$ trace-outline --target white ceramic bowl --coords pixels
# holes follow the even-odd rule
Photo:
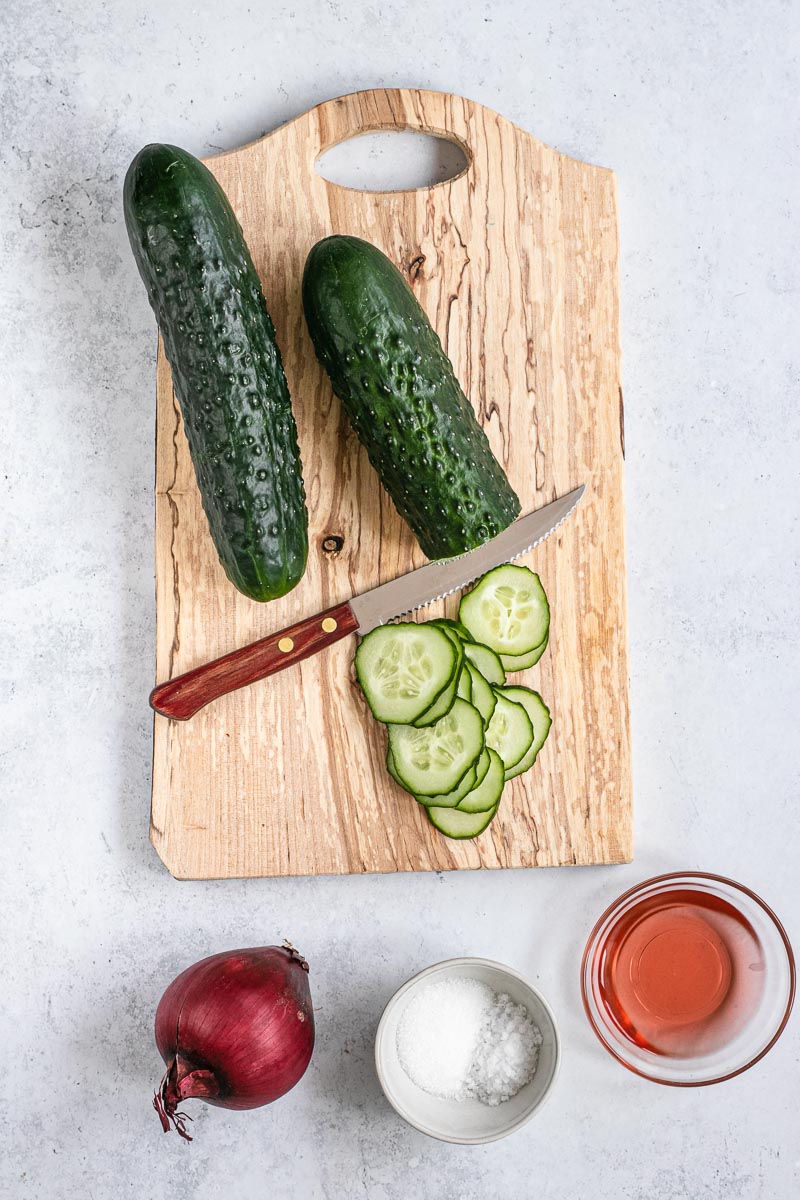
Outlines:
[[[462,1144],[482,1144],[503,1138],[525,1124],[541,1107],[555,1082],[560,1062],[560,1039],[551,1009],[539,992],[518,973],[499,963],[481,958],[455,958],[431,966],[408,980],[391,998],[383,1012],[376,1035],[375,1053],[377,1074],[386,1097],[401,1117],[421,1132],[443,1141]],[[422,1090],[408,1077],[399,1060],[397,1049],[397,1030],[405,1008],[418,987],[435,979],[442,980],[458,976],[475,978],[499,992],[507,993],[515,1003],[524,1005],[543,1037],[534,1078],[509,1100],[495,1107],[485,1105],[477,1100],[458,1101],[438,1098]]]

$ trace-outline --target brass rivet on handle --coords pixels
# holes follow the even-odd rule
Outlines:
[[[282,637],[278,643],[278,648],[282,653],[287,653],[294,649],[294,641],[289,637]]]
[[[335,631],[337,628],[337,621],[331,617],[327,617],[322,622],[322,630],[328,633]]]

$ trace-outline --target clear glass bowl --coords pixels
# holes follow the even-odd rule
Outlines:
[[[795,965],[792,949],[782,925],[770,908],[748,888],[722,877],[704,873],[673,873],[650,879],[627,891],[604,912],[592,931],[584,953],[581,972],[582,995],[587,1017],[601,1043],[621,1064],[642,1077],[671,1086],[698,1086],[725,1081],[749,1068],[772,1048],[789,1020],[795,993]],[[647,987],[673,986],[669,955],[676,948],[675,939],[688,936],[697,942],[700,970],[711,967],[712,977],[709,993],[693,997],[699,1007],[694,1014],[680,1015],[680,1006],[691,993],[692,978],[682,977],[690,992],[671,991],[673,1019],[664,1025],[663,1038],[657,1031],[663,1016],[646,1011]],[[681,917],[706,908],[712,913],[736,913],[728,919],[735,935],[726,949],[724,923],[721,937],[690,916],[681,922]],[[655,912],[669,913],[681,908],[673,898],[687,890],[702,907],[680,911],[670,927],[661,926],[651,938],[645,924]],[[635,1020],[626,1018],[625,989],[656,1031],[656,1036],[643,1036]],[[619,976],[612,973],[620,962]]]

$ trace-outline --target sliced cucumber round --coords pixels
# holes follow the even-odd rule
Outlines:
[[[504,771],[508,771],[519,762],[529,749],[534,739],[533,725],[527,711],[522,705],[511,700],[502,694],[500,689],[496,689],[497,703],[494,712],[485,732],[485,742],[488,747],[495,750],[503,762]]]
[[[485,644],[498,653],[517,657],[526,655],[542,644],[548,632],[550,616],[547,598],[538,575],[523,566],[506,564],[489,572],[481,579],[473,590],[462,598],[459,610],[459,619],[467,628],[474,639]]]
[[[517,656],[501,655],[501,661],[506,671],[512,673],[532,667],[539,661],[547,647],[549,640],[549,632],[541,644],[525,655]]]
[[[449,712],[433,724],[422,728],[401,724],[390,724],[388,728],[390,746],[397,775],[403,786],[415,795],[438,795],[452,791],[470,767],[477,762],[484,748],[484,728],[481,716],[477,709],[464,700],[456,698]]]
[[[386,763],[386,769],[391,778],[402,788],[407,791],[407,789],[397,773],[391,748],[390,746],[387,750]]]
[[[505,672],[498,654],[485,645],[476,643],[464,643],[464,652],[466,657],[481,673],[490,684],[502,685],[505,681]]]
[[[415,795],[415,799],[424,806],[456,807],[470,793],[480,786],[490,766],[490,752],[485,748],[475,764],[468,770],[463,778],[451,792],[441,795],[431,796]]]
[[[461,635],[456,622],[452,622],[444,618],[438,618],[425,623],[430,627],[438,628],[449,637],[458,650],[463,651],[463,645],[464,639]]]
[[[470,662],[466,660],[464,668],[470,675],[472,687],[471,702],[480,712],[485,724],[489,723],[497,702],[497,698],[491,686],[477,668]]]
[[[424,713],[452,683],[457,683],[457,670],[460,660],[453,640],[441,629],[430,624],[400,623],[377,627],[366,635],[355,653],[355,671],[370,708],[376,720],[398,724],[411,723]]]
[[[463,643],[455,631],[442,624],[437,626],[449,638],[455,649],[457,657],[456,671],[449,685],[434,702],[432,706],[412,723],[418,726],[426,726],[433,723],[450,710],[458,692],[459,682],[462,674],[464,658]]]
[[[419,727],[430,725],[448,712],[452,706],[457,694],[458,681],[460,672],[456,675],[442,694],[434,701],[433,705],[417,718],[412,724]]]
[[[456,693],[459,697],[469,702],[472,702],[472,681],[471,676],[467,668],[470,664],[466,663],[462,667],[459,675]]]
[[[464,796],[457,806],[459,811],[470,813],[485,812],[497,806],[501,796],[505,781],[503,762],[495,750],[489,748],[486,753],[489,760],[489,767],[482,780],[474,786],[472,790]]]
[[[522,686],[509,686],[498,690],[505,698],[525,708],[532,723],[534,734],[533,742],[521,759],[505,773],[506,782],[531,768],[549,733],[552,722],[550,711],[540,695],[536,692]]]
[[[475,787],[480,786],[488,771],[491,764],[490,751],[485,745],[480,757],[475,765],[476,773],[476,778]]]
[[[486,829],[496,814],[498,805],[486,812],[470,813],[464,812],[458,809],[432,807],[427,809],[428,816],[432,823],[440,832],[453,839],[464,839],[476,837]]]
[[[473,764],[466,772],[464,776],[451,792],[432,796],[421,795],[415,795],[415,799],[421,804],[426,807],[433,805],[443,807],[456,807],[461,800],[471,791],[475,788],[477,780],[477,764]]]
[[[429,623],[438,625],[444,628],[450,629],[456,633],[462,640],[469,641],[473,640],[467,628],[460,621],[447,618],[435,618]]]

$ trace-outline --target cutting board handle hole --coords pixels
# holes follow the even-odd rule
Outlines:
[[[316,160],[315,169],[326,181],[348,189],[370,192],[397,192],[427,189],[456,179],[466,174],[470,164],[468,153],[460,144],[445,137],[408,130],[393,130],[358,134],[322,151]]]

